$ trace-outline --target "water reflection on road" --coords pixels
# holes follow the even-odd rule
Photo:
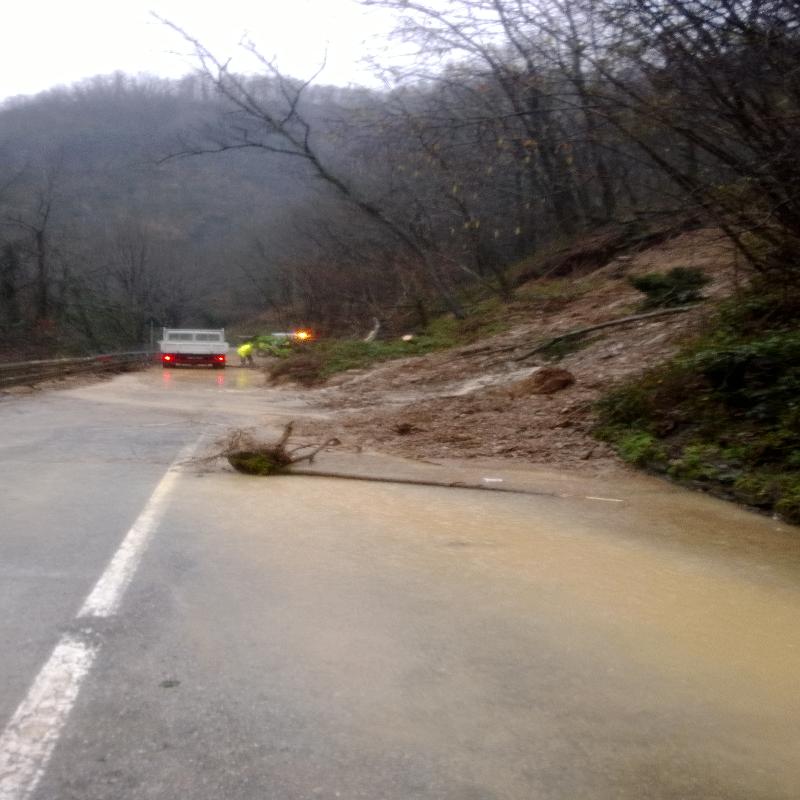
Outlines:
[[[229,418],[233,424],[241,424],[243,418],[249,418],[249,424],[261,423],[265,415],[271,418],[283,416],[325,416],[312,408],[303,392],[291,389],[269,387],[262,369],[233,367],[221,370],[204,367],[154,367],[147,370],[118,376],[107,382],[66,390],[64,394],[95,402],[168,410],[194,417],[204,413],[219,423]]]
[[[232,369],[224,370],[175,367],[161,370],[163,388],[183,390],[187,388],[226,388],[239,390],[256,388],[264,385],[264,377],[262,373],[253,369]]]

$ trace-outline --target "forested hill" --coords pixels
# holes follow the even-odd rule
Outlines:
[[[59,327],[73,342],[106,346],[140,342],[149,323],[224,322],[261,308],[253,284],[239,265],[252,259],[256,241],[269,242],[272,230],[306,202],[315,191],[295,162],[251,152],[231,152],[220,156],[168,158],[182,151],[182,135],[214,123],[220,113],[219,102],[194,95],[192,84],[133,79],[118,75],[8,103],[0,111],[0,193],[3,291],[0,326],[28,332],[30,322]],[[47,307],[38,309],[37,266],[45,258]]]
[[[0,107],[0,325],[5,341],[42,342],[48,347],[93,349],[141,342],[149,325],[234,321],[262,311],[265,320],[309,322],[330,331],[357,331],[398,314],[412,315],[420,326],[437,313],[466,316],[477,293],[509,301],[521,276],[548,267],[547,254],[597,232],[630,242],[663,225],[701,216],[731,237],[746,280],[756,277],[771,289],[795,285],[800,254],[800,81],[800,27],[795,0],[732,0],[720,4],[681,0],[454,0],[433,4],[415,0],[368,0],[394,11],[409,55],[408,68],[387,70],[383,92],[310,85],[281,73],[264,57],[262,75],[240,76],[193,39],[198,73],[176,82],[113,75]]]

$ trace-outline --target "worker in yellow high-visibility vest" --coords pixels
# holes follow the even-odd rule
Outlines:
[[[252,342],[245,342],[237,348],[237,353],[241,359],[240,364],[242,366],[253,366],[253,351],[254,347]]]

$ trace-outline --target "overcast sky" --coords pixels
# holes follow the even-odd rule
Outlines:
[[[181,26],[218,54],[232,56],[243,33],[248,35],[265,55],[276,55],[284,71],[305,78],[317,70],[327,46],[327,66],[320,80],[329,84],[371,83],[368,73],[358,62],[366,49],[379,49],[391,29],[391,17],[387,12],[362,8],[355,0],[224,0],[220,3],[195,0],[22,0],[4,4],[0,41],[0,99],[22,94],[33,94],[55,86],[71,84],[91,76],[120,70],[129,74],[150,73],[172,78],[188,73],[192,68],[190,60],[176,52],[187,49],[177,35],[152,19],[151,10]]]

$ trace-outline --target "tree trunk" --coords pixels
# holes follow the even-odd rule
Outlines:
[[[6,327],[13,327],[21,321],[18,297],[18,276],[20,264],[17,250],[14,244],[8,242],[3,249],[2,259],[0,257],[0,300],[2,316]]]
[[[36,320],[48,320],[50,311],[49,276],[49,265],[47,255],[47,241],[44,229],[37,229],[34,234],[36,266]]]

